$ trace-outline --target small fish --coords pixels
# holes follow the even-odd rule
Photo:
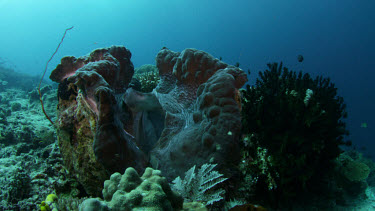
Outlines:
[[[367,128],[368,126],[366,122],[362,122],[364,123],[361,123],[360,127],[363,128]]]
[[[302,62],[304,59],[305,58],[301,55],[298,55],[297,58],[298,62]]]

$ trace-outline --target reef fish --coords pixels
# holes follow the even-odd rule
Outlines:
[[[302,62],[304,59],[305,58],[301,55],[298,55],[297,58],[298,62]]]
[[[363,128],[367,128],[368,126],[366,122],[362,122],[364,123],[361,123],[360,127]]]

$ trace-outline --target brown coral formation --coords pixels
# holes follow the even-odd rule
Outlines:
[[[127,85],[130,81],[135,69],[130,61],[131,53],[124,47],[113,46],[109,48],[95,50],[91,54],[79,58],[65,57],[49,77],[59,83],[59,95],[57,130],[59,144],[67,168],[83,185],[89,195],[100,195],[101,190],[100,186],[110,173],[117,171],[122,172],[128,167],[132,166],[138,170],[143,170],[146,161],[144,155],[134,143],[134,137],[128,133],[132,127],[132,118],[127,111],[120,97],[126,90]]]
[[[165,111],[165,127],[157,144],[151,153],[151,163],[166,173],[168,178],[172,178],[183,173],[192,166],[211,162],[219,164],[219,168],[227,172],[231,169],[231,165],[239,159],[238,144],[241,126],[239,106],[237,101],[238,89],[242,87],[247,80],[247,76],[241,69],[226,64],[213,57],[208,53],[194,49],[187,49],[180,53],[174,52],[163,48],[156,57],[156,61],[161,81],[154,92]]]
[[[194,49],[187,49],[180,53],[164,49],[159,52],[156,58],[160,79],[158,86],[150,93],[139,92],[127,87],[135,71],[130,60],[132,54],[124,47],[114,46],[109,48],[95,50],[91,54],[78,58],[65,56],[49,78],[59,83],[59,97],[57,129],[60,148],[69,171],[73,173],[91,195],[100,195],[101,184],[113,172],[123,172],[128,167],[133,167],[142,172],[149,160],[153,166],[165,172],[165,176],[170,179],[180,176],[192,166],[212,162],[217,163],[224,173],[230,173],[231,165],[239,159],[238,143],[241,129],[239,97],[239,90],[247,80],[247,76],[241,69],[224,63],[204,52]]]

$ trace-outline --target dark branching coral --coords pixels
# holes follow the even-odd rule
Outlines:
[[[329,174],[334,160],[340,153],[340,145],[344,144],[343,137],[348,134],[342,119],[346,117],[345,106],[343,98],[337,95],[337,89],[329,78],[317,77],[313,79],[307,74],[297,73],[282,67],[282,63],[267,64],[269,69],[260,73],[254,87],[248,85],[242,93],[243,97],[242,121],[243,125],[243,132],[247,135],[244,142],[246,143],[245,150],[248,161],[244,161],[247,172],[251,173],[256,182],[255,189],[255,197],[266,198],[267,202],[276,205],[285,204],[289,200],[296,199],[299,193],[313,192],[317,188],[321,187],[321,183]],[[263,156],[258,156],[263,153]]]

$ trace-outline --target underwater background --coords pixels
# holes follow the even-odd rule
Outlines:
[[[209,53],[216,58],[222,58],[223,62],[234,65],[238,63],[239,67],[246,72],[250,71],[247,84],[254,85],[259,71],[267,70],[267,63],[280,62],[291,70],[307,72],[313,77],[322,75],[331,79],[347,106],[346,128],[350,134],[347,138],[354,144],[346,149],[355,149],[362,153],[364,157],[374,160],[375,156],[375,83],[373,83],[375,62],[375,2],[370,0],[358,1],[343,0],[321,1],[252,1],[238,0],[234,1],[212,0],[147,1],[143,0],[78,1],[68,0],[64,1],[28,0],[0,0],[0,65],[35,77],[40,78],[47,62],[60,41],[65,29],[74,26],[67,34],[59,50],[49,64],[45,78],[48,82],[48,77],[60,62],[61,58],[70,55],[78,58],[98,48],[105,48],[114,45],[122,45],[132,52],[131,60],[136,68],[144,64],[155,64],[155,57],[163,47],[179,52],[187,48],[195,48]],[[299,55],[303,56],[303,62],[298,60]],[[36,88],[39,81],[34,79]]]

